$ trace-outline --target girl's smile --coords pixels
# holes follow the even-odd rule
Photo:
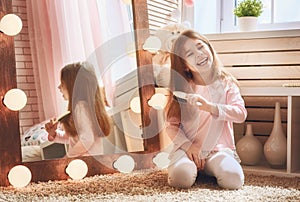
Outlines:
[[[205,65],[208,61],[208,58],[207,57],[203,58],[199,57],[197,59],[197,63],[196,64],[201,66]]]

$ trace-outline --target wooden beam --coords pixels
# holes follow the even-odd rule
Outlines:
[[[1,171],[0,176],[0,186],[5,186],[9,185],[7,177],[9,170],[14,166],[21,163],[20,135],[19,128],[19,116],[18,112],[10,110],[3,105],[2,101],[3,97],[7,91],[13,88],[17,88],[16,77],[15,55],[14,48],[14,38],[10,36],[5,35],[4,33],[0,33],[0,42],[1,46],[0,53],[0,73],[1,77],[0,82],[0,94],[1,98],[0,109],[0,151],[1,155],[0,162],[0,167]],[[12,0],[0,0],[0,20],[4,15],[12,12]]]
[[[141,101],[142,121],[143,129],[144,147],[145,151],[151,152],[158,151],[160,148],[158,131],[157,112],[152,108],[148,105],[148,101],[155,92],[154,83],[154,79],[152,63],[152,55],[147,51],[143,50],[143,45],[147,38],[150,36],[148,15],[147,0],[132,0],[132,4],[134,21],[135,37],[136,43],[137,67],[138,65],[139,90]]]
[[[24,165],[28,167],[31,171],[32,175],[32,182],[46,181],[53,180],[65,180],[71,178],[66,174],[65,170],[68,165],[72,160],[76,159],[80,159],[84,161],[88,166],[88,170],[87,177],[96,175],[101,174],[110,174],[119,172],[113,167],[113,164],[120,156],[125,155],[129,155],[133,158],[136,163],[134,169],[137,170],[145,169],[154,168],[155,166],[152,161],[152,160],[156,153],[150,153],[150,154],[143,152],[139,152],[135,153],[128,153],[108,154],[96,156],[85,156],[73,158],[64,158],[48,160],[39,161],[31,162],[25,162]]]

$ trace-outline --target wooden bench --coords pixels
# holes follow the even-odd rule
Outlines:
[[[288,139],[288,155],[287,170],[283,170],[289,173],[295,172],[300,174],[300,161],[294,156],[300,153],[300,117],[300,30],[288,30],[286,31],[252,32],[244,33],[217,34],[207,35],[217,52],[226,69],[234,75],[238,79],[243,97],[244,97],[246,106],[248,112],[248,116],[244,124],[235,124],[236,141],[243,136],[245,128],[245,123],[252,123],[254,134],[264,143],[271,132],[273,125],[275,102],[280,102],[282,123]]]

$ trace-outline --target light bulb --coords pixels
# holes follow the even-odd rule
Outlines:
[[[140,97],[134,97],[130,102],[130,108],[133,112],[137,113],[141,113],[141,112]]]
[[[148,102],[148,105],[154,108],[155,109],[159,110],[164,108],[166,104],[166,102],[167,100],[165,95],[161,93],[157,93],[155,94],[154,94]]]
[[[8,174],[8,179],[11,185],[17,188],[19,188],[27,186],[30,182],[32,178],[32,176],[31,171],[25,166],[21,165],[17,165],[10,170]]]
[[[66,172],[72,179],[77,180],[82,179],[86,176],[88,171],[88,167],[86,163],[83,160],[79,159],[74,159],[76,160],[72,160],[68,165],[66,169]]]
[[[27,97],[23,90],[17,89],[16,88],[8,91],[5,95],[3,101],[4,105],[11,110],[15,111],[20,110],[25,106],[27,102]]]
[[[147,38],[143,46],[143,50],[145,50],[149,51],[149,52],[154,54],[155,53],[160,49],[162,44],[160,39],[158,37],[154,36],[151,36]]]
[[[169,156],[169,154],[165,152],[161,152],[159,153],[153,158],[153,162],[158,168],[163,169],[168,167],[170,163]]]
[[[0,30],[7,35],[12,36],[14,36],[18,34],[22,29],[22,21],[17,15],[13,14],[7,14],[1,19],[0,24]]]
[[[135,162],[133,158],[131,156],[127,155],[122,155],[124,156],[120,156],[113,164],[114,168],[115,168],[119,171],[123,173],[128,173],[132,172],[135,166]]]

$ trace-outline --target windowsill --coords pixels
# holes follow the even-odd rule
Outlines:
[[[261,38],[270,37],[268,38],[275,37],[291,37],[300,36],[300,29],[293,29],[291,30],[282,30],[264,31],[244,32],[234,32],[230,33],[210,34],[206,34],[204,35],[210,39],[208,40],[227,40],[242,39],[257,38]]]

